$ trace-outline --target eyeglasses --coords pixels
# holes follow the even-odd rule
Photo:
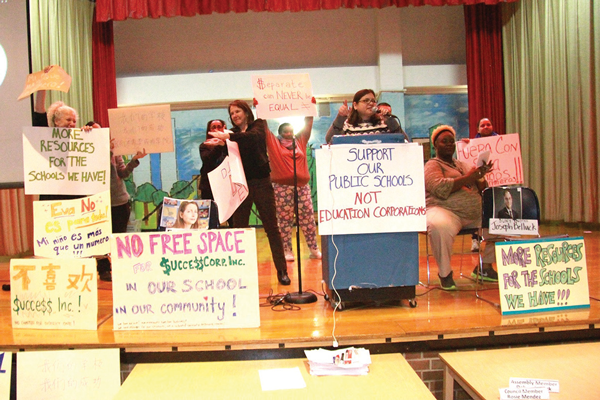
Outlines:
[[[374,99],[362,99],[358,102],[366,103],[367,104],[371,103],[375,104],[378,102]]]

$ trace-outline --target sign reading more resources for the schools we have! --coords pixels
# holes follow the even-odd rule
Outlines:
[[[316,150],[319,235],[426,231],[423,151],[418,144],[390,144],[353,145],[341,144]]]
[[[312,87],[309,74],[299,74],[263,75],[254,75],[251,77],[252,81],[253,92],[257,115],[260,119],[297,116],[317,116],[316,102],[313,97]]]
[[[89,195],[110,189],[110,162],[109,129],[94,129],[89,132],[84,132],[79,129],[57,128],[23,127],[24,184],[26,194],[52,194]]]
[[[206,328],[247,328],[260,326],[256,240],[254,229],[221,229],[217,230],[184,230],[164,232],[117,234],[111,237],[112,254],[114,325],[115,330],[199,329]]]
[[[589,307],[589,291],[584,241],[582,237],[575,238],[526,240],[522,241],[502,242],[496,244],[496,258],[498,270],[501,308],[503,315],[543,311],[572,309]]]
[[[97,330],[98,299],[96,269],[96,259],[12,259],[10,263],[11,305],[12,325],[13,329],[19,328],[36,329],[72,329]]]

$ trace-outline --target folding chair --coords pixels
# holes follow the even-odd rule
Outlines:
[[[479,259],[479,267],[476,274],[476,285],[475,294],[477,298],[499,307],[500,305],[483,298],[479,294],[479,282],[483,283],[483,279],[480,279],[483,270],[482,247],[488,243],[494,243],[506,241],[520,240],[525,239],[521,236],[515,235],[511,236],[493,235],[489,233],[490,219],[495,218],[494,211],[495,210],[494,203],[495,193],[508,191],[516,193],[520,193],[520,203],[517,208],[513,202],[513,208],[519,213],[520,219],[529,220],[536,220],[539,226],[540,218],[540,208],[538,198],[535,191],[527,187],[519,186],[503,186],[484,189],[482,193],[482,225],[479,231],[480,242]],[[530,235],[536,237],[540,237],[539,230]]]

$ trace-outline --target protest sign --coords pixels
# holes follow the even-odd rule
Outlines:
[[[10,263],[11,303],[12,325],[13,329],[21,328],[34,329],[67,329],[96,330],[97,326],[98,302],[96,260],[92,258],[84,259],[39,259],[12,259]]]
[[[34,255],[51,258],[80,258],[106,254],[110,253],[110,244],[109,237],[112,232],[112,226],[110,196],[110,192],[106,191],[96,195],[74,200],[60,200],[34,201]]]
[[[216,230],[193,230],[113,235],[111,239],[112,247],[114,330],[198,329],[209,328],[243,328],[260,326],[256,240],[254,229],[220,229]]]
[[[505,236],[514,236],[527,235],[538,236],[538,220],[532,218],[531,208],[536,211],[532,213],[538,218],[539,214],[536,195],[529,188],[517,187],[494,187],[487,190],[492,190],[492,197],[493,203],[492,216],[489,220],[489,233]],[[527,197],[525,207],[523,197]]]
[[[298,116],[317,116],[316,101],[313,96],[312,91],[312,87],[309,74],[299,74],[263,75],[252,75],[252,80],[253,92],[257,116],[264,119],[271,118]]]
[[[57,128],[23,127],[24,182],[26,194],[90,195],[110,189],[110,154],[109,129],[94,129],[89,132],[84,132],[79,129]]]
[[[582,308],[589,308],[589,293],[584,241],[582,237],[576,238],[546,239],[500,242],[496,244],[496,258],[498,270],[501,309],[503,315],[533,312]]]
[[[390,144],[360,145],[341,144],[316,150],[319,235],[426,231],[424,173],[423,152],[418,144]]]
[[[135,154],[139,151],[144,151],[149,154],[152,153],[159,153],[174,152],[174,147],[170,105],[145,106],[108,109],[110,128],[114,146],[113,155],[126,155]]]
[[[65,350],[51,351],[30,351],[18,353],[17,358],[17,391],[19,399],[75,399],[98,400],[112,399],[120,389],[120,367],[119,348],[108,349]]]
[[[12,368],[12,353],[8,352],[0,352],[0,399],[10,399],[11,378]]]
[[[36,91],[45,90],[56,90],[68,93],[72,79],[60,66],[54,65],[49,68],[48,72],[40,71],[28,75],[24,90],[19,96],[17,100],[21,100],[29,96]]]
[[[211,200],[184,200],[165,197],[163,200],[160,226],[169,229],[184,229],[186,221],[192,226],[189,229],[208,229],[209,225],[210,210]],[[190,213],[190,221],[185,215],[186,211],[191,206]],[[193,206],[189,203],[194,203],[197,205]]]
[[[490,152],[489,159],[493,164],[493,169],[485,176],[489,186],[495,186],[523,184],[523,170],[521,152],[521,148],[518,134],[506,134],[481,138],[471,139],[468,144],[463,141],[457,141],[457,158],[476,167],[477,161],[480,153],[486,151]]]
[[[215,203],[218,205],[219,222],[222,223],[228,220],[239,206],[247,197],[249,193],[248,187],[237,143],[227,140],[228,155],[219,166],[212,171],[208,173],[208,176]]]

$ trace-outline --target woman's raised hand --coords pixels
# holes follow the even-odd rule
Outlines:
[[[350,107],[349,109],[347,100],[344,100],[343,105],[339,108],[338,113],[339,115],[347,117],[350,113]]]

